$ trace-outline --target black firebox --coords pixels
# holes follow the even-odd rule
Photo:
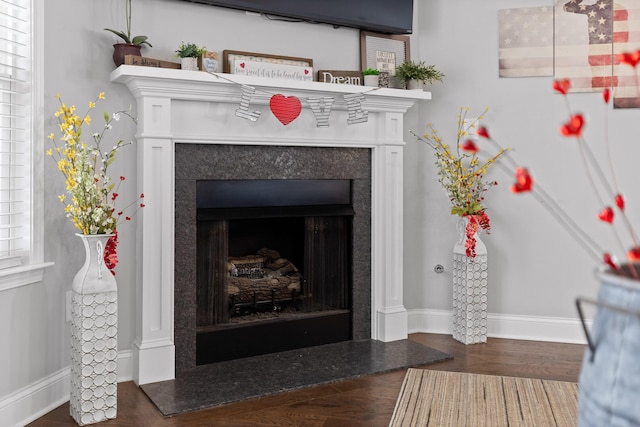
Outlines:
[[[350,180],[202,180],[196,182],[197,216],[197,280],[196,365],[348,340],[352,339],[352,257],[353,227],[352,186]]]

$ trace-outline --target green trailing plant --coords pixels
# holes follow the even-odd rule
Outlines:
[[[421,61],[417,63],[412,61],[406,61],[396,68],[396,77],[405,82],[411,80],[423,81],[426,84],[430,84],[436,81],[442,81],[445,76],[443,73],[436,69],[435,65],[426,65],[424,61]]]
[[[379,70],[372,68],[368,68],[364,70],[363,73],[364,76],[369,75],[379,75]]]
[[[195,44],[190,42],[188,43],[182,42],[176,51],[176,56],[181,58],[192,57],[199,57],[206,51],[206,47],[199,47]]]
[[[152,45],[147,41],[148,37],[143,35],[140,35],[132,37],[131,34],[131,4],[132,0],[126,0],[125,6],[125,10],[127,26],[126,33],[123,31],[119,31],[107,28],[104,29],[116,35],[122,39],[126,44],[139,45],[145,44],[152,48]]]

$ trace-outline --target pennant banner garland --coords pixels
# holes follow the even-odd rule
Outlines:
[[[255,92],[255,88],[246,85],[242,85],[241,90],[242,91],[241,98],[240,107],[236,111],[236,116],[243,118],[248,119],[255,122],[260,117],[261,113],[260,111],[249,112],[248,106],[251,98]]]
[[[302,106],[300,99],[294,96],[287,96],[280,94],[276,94],[271,96],[269,105],[272,113],[283,125],[287,125],[295,120],[301,114]],[[255,87],[240,84],[214,73],[209,73],[220,79],[221,78],[230,82],[241,86],[241,99],[240,104],[234,113],[237,117],[249,120],[255,122],[261,117],[261,111],[250,111],[249,106],[251,99],[256,91]],[[329,118],[335,98],[331,96],[322,96],[324,97],[305,98],[316,120],[317,127],[329,127]],[[365,100],[365,93],[357,93],[353,94],[342,95],[347,105],[348,116],[347,123],[350,124],[364,123],[368,121],[368,111],[362,110],[362,104]],[[373,91],[379,88],[373,88],[368,91]]]
[[[332,105],[334,101],[334,97],[329,96],[318,98],[307,98],[307,103],[309,104],[312,111],[316,119],[317,127],[329,127],[329,123],[328,123]]]

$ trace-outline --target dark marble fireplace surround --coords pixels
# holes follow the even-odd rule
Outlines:
[[[352,301],[352,328],[354,340],[371,339],[371,150],[366,148],[305,147],[266,145],[219,145],[188,143],[178,143],[175,149],[175,277],[174,300],[174,327],[176,378],[196,367],[196,188],[196,180],[209,179],[348,179],[352,181],[353,229],[352,256],[353,260]]]

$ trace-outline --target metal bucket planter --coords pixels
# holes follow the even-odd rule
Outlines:
[[[576,303],[588,342],[579,379],[579,427],[594,426],[640,426],[640,280],[635,280],[600,269],[597,274],[601,281],[597,302],[578,297]],[[597,308],[591,331],[585,326],[582,303],[594,304]]]

